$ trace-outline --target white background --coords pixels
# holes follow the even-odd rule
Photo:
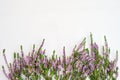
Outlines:
[[[106,35],[108,40],[109,45],[111,48],[111,58],[112,60],[115,56],[115,51],[118,50],[120,54],[120,43],[119,45],[120,38],[119,33],[120,35],[120,1],[118,0],[32,0],[0,0],[0,67],[5,64],[5,63],[2,56],[2,49],[6,48],[6,54],[9,62],[11,62],[13,58],[13,52],[15,51],[19,52],[19,45],[23,45],[25,53],[26,55],[32,48],[32,44],[36,44],[37,48],[38,48],[44,37],[46,39],[44,47],[45,48],[47,49],[46,53],[47,55],[51,55],[53,50],[55,49],[58,55],[62,55],[62,50],[63,46],[66,46],[66,51],[67,55],[70,55],[73,47],[75,46],[73,45],[80,43],[80,41],[84,38],[82,37],[87,37],[87,41],[88,41],[87,45],[89,45],[89,33],[92,32],[94,37],[94,40],[99,44],[100,48],[101,48],[104,43],[104,39],[103,36]],[[7,80],[3,74],[1,67],[0,70],[0,80]],[[120,58],[118,64],[120,68],[119,62],[120,64]],[[120,80],[120,74],[118,79],[119,80]]]

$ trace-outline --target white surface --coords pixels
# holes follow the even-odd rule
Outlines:
[[[75,44],[77,44],[84,38],[82,37],[87,37],[87,41],[89,41],[89,33],[92,32],[94,37],[94,39],[101,47],[104,43],[104,41],[103,36],[106,35],[108,40],[108,42],[111,48],[111,53],[112,59],[114,55],[115,57],[115,50],[118,50],[120,54],[120,35],[119,37],[120,31],[120,1],[118,0],[66,0],[32,0],[34,1],[28,0],[0,0],[0,53],[2,53],[2,49],[5,48],[6,50],[6,54],[9,61],[12,61],[13,52],[15,51],[19,51],[19,46],[22,44],[24,48],[24,51],[27,52],[31,50],[32,48],[32,44],[36,44],[38,48],[43,38],[45,38],[46,39],[44,48],[45,47],[47,50],[47,55],[52,54],[52,51],[55,49],[57,53],[61,55],[62,53],[62,47],[66,45],[66,49],[68,56]],[[3,74],[1,68],[0,69],[0,80],[7,80]],[[5,65],[5,63],[3,59],[2,54],[0,54],[0,68],[1,66],[1,65]],[[120,74],[118,79],[119,80],[120,80]],[[119,64],[120,63],[120,58],[119,60]],[[120,64],[119,65],[119,67],[120,69]]]

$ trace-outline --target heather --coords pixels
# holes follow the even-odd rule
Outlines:
[[[43,47],[45,39],[43,39],[43,40],[39,48],[39,49],[36,50],[35,45],[33,45],[33,48],[26,56],[23,50],[23,48],[21,45],[20,48],[21,52],[19,53],[14,53],[14,59],[12,63],[9,63],[7,60],[5,53],[5,48],[3,51],[3,55],[8,71],[5,70],[4,66],[2,66],[3,72],[8,80],[88,80],[86,79],[93,80],[117,80],[118,72],[117,62],[118,60],[118,51],[116,51],[116,57],[114,60],[110,60],[109,55],[110,57],[110,49],[108,45],[106,37],[104,35],[104,46],[102,46],[102,51],[100,51],[100,48],[97,43],[93,41],[92,34],[90,34],[90,46],[88,49],[86,46],[86,38],[83,39],[79,45],[75,45],[75,46],[72,51],[70,56],[66,56],[65,46],[64,48],[63,46],[63,52],[61,57],[58,57],[54,50],[53,53],[49,58],[45,52],[45,48],[44,50]]]

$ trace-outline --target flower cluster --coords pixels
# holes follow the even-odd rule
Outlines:
[[[61,57],[57,57],[57,55],[55,55],[55,51],[53,51],[53,55],[49,58],[45,53],[45,49],[42,48],[44,43],[44,39],[38,50],[35,50],[35,45],[33,45],[33,49],[26,57],[25,54],[24,54],[22,46],[20,46],[21,52],[19,53],[14,53],[14,59],[13,63],[8,63],[5,54],[5,49],[3,50],[3,54],[8,70],[8,74],[5,70],[4,66],[2,66],[3,72],[8,80],[86,80],[87,78],[90,80],[116,80],[118,75],[118,67],[115,65],[117,65],[118,55],[118,51],[116,51],[116,58],[112,61],[109,59],[110,49],[107,42],[106,37],[104,37],[105,41],[105,44],[102,49],[102,52],[100,53],[98,45],[94,42],[93,41],[92,34],[90,34],[91,41],[90,45],[90,49],[85,47],[86,42],[86,38],[84,38],[82,42],[77,46],[74,47],[72,52],[71,56],[66,56],[65,47],[63,47],[63,56]]]

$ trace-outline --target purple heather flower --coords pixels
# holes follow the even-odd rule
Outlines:
[[[3,66],[2,65],[3,72],[5,76],[9,79],[9,77],[6,72]]]
[[[66,56],[65,51],[65,47],[63,47],[63,68],[66,64]]]
[[[90,62],[89,64],[91,72],[92,70],[93,72],[95,68],[95,64]]]
[[[8,74],[10,80],[14,79],[13,78],[13,74],[11,73]]]
[[[83,65],[81,64],[77,67],[79,72],[83,71],[82,70]]]
[[[70,61],[68,57],[66,60],[66,64],[69,64]]]
[[[57,66],[56,62],[53,62],[52,65],[55,70],[56,68],[56,64]]]
[[[106,49],[108,49],[108,45],[107,41],[106,36],[104,36],[105,44]]]
[[[82,42],[78,45],[77,50],[77,51],[81,49],[82,47],[84,49],[86,41],[86,38],[84,38]]]
[[[110,62],[108,70],[111,71],[113,71],[115,68],[115,64],[113,60],[112,62]]]
[[[22,58],[24,58],[24,54],[22,50],[21,53]]]
[[[75,50],[77,46],[75,44],[75,47],[74,47],[72,52],[74,53],[76,50]]]
[[[66,73],[70,73],[72,69],[72,65],[70,63],[66,69]]]
[[[35,60],[38,56],[37,52],[35,55],[34,53],[34,58]]]
[[[43,51],[41,50],[38,52],[41,54],[43,54]]]
[[[61,65],[58,65],[58,71],[60,71],[62,67]]]
[[[45,48],[44,50],[40,50],[39,53],[40,54],[45,54],[45,50],[46,52]]]
[[[30,62],[29,66],[33,66],[32,62],[31,64]]]
[[[25,61],[28,65],[29,64],[31,60],[31,57],[30,56],[26,56]]]
[[[72,62],[72,58],[70,57],[66,59],[66,64],[70,64]]]
[[[44,44],[45,39],[43,39],[42,43],[39,48],[38,52],[40,52]]]
[[[38,62],[37,61],[36,66],[39,66],[41,64]]]
[[[88,59],[88,54],[85,52],[83,52],[81,56],[81,60],[84,61],[86,61],[87,57]]]
[[[3,53],[3,56],[6,64],[9,70],[9,66],[5,53]]]
[[[46,69],[48,65],[48,60],[46,56],[43,61],[43,63],[45,67]]]
[[[88,62],[93,61],[95,61],[94,57],[88,57]]]
[[[87,70],[88,68],[85,64],[82,69],[83,71],[84,74]]]
[[[76,67],[78,68],[80,64],[80,61],[76,61]]]
[[[96,54],[95,52],[91,52],[91,55],[95,60]]]
[[[95,42],[94,44],[91,44],[92,49],[94,49],[98,50],[98,46]]]
[[[38,68],[37,67],[35,71],[39,76],[40,72],[40,69]]]

